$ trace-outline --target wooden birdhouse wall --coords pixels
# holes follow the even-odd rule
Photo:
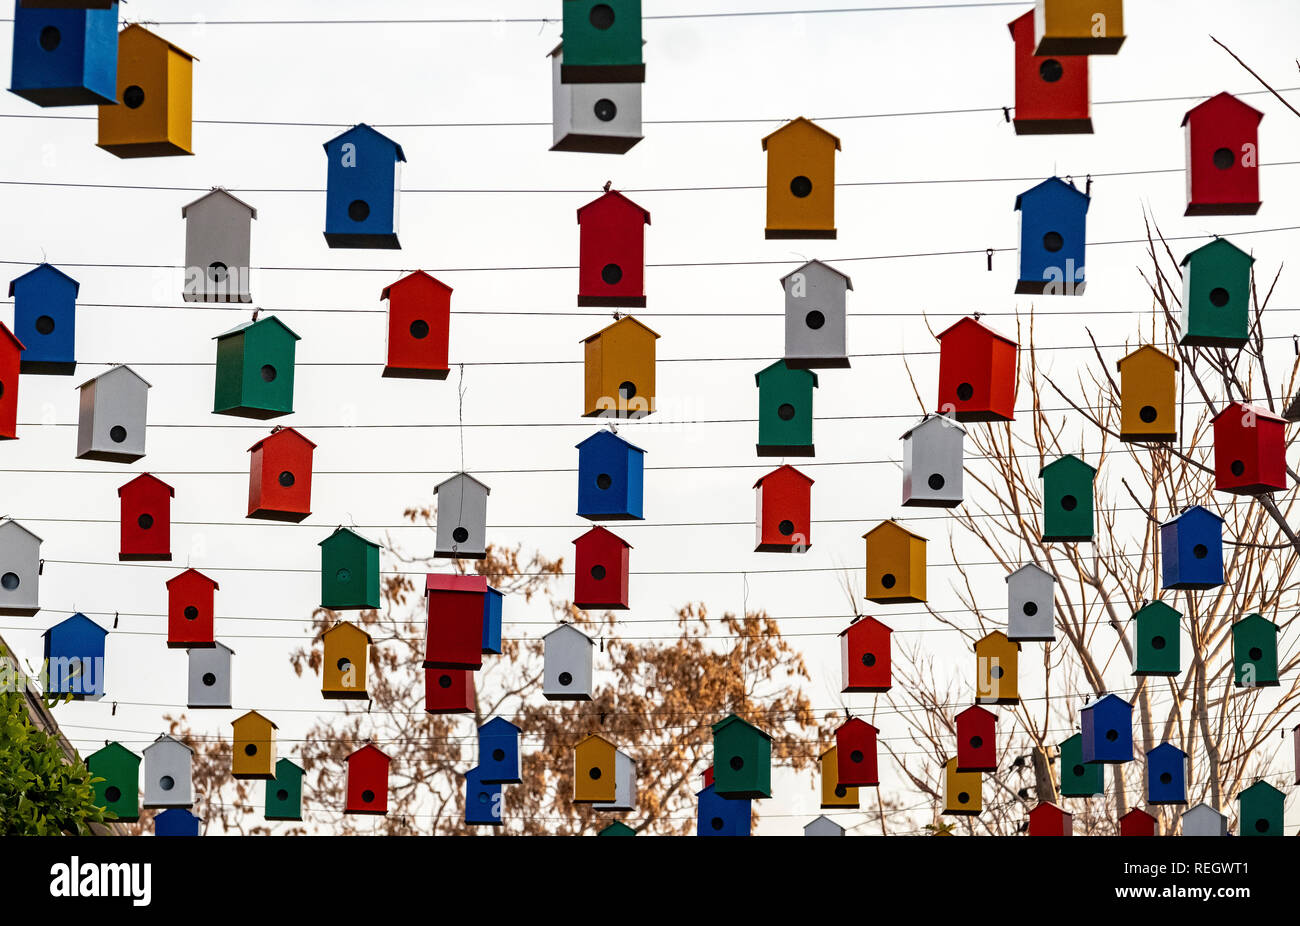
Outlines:
[[[481,651],[483,655],[500,655],[502,651],[502,636],[504,601],[504,593],[489,586],[484,600],[482,646]]]
[[[615,782],[615,795],[612,801],[604,802],[597,802],[592,805],[594,810],[608,812],[622,812],[634,810],[636,806],[637,782],[635,761],[621,750],[616,750],[614,758]]]
[[[578,475],[578,515],[593,521],[639,519],[643,518],[644,474],[644,451],[610,432],[601,430],[576,445],[579,452]]]
[[[1287,485],[1285,450],[1285,420],[1261,407],[1234,402],[1223,408],[1213,420],[1214,462],[1217,491],[1246,495],[1285,490]]]
[[[449,375],[448,360],[452,288],[422,271],[415,271],[382,290],[381,300],[388,301],[388,313],[386,365],[382,374],[386,377],[443,380]]]
[[[771,737],[762,731],[733,714],[713,725],[714,771],[714,789],[719,796],[726,798],[767,798],[771,796]]]
[[[877,746],[878,729],[859,718],[852,718],[837,729],[835,734],[838,768],[838,780],[840,784],[854,787],[879,786]]]
[[[563,45],[551,52],[552,70],[553,137],[552,151],[621,154],[625,153],[642,140],[642,87],[640,83],[564,83],[561,76],[564,65]]]
[[[1284,816],[1286,795],[1266,781],[1259,780],[1238,794],[1240,835],[1244,837],[1269,836],[1284,836]]]
[[[400,189],[401,163],[406,160],[401,146],[367,125],[359,124],[323,145],[328,157],[325,237],[328,247],[358,249],[400,249],[398,234],[398,193]]]
[[[251,225],[257,214],[255,209],[218,187],[182,209],[182,216],[186,223],[185,271],[183,297],[186,302],[250,303]]]
[[[767,154],[767,214],[765,235],[767,239],[834,239],[837,233],[835,225],[835,154],[841,148],[839,139],[807,119],[800,117],[786,124],[762,140],[762,145]]]
[[[946,762],[944,768],[944,813],[948,815],[961,816],[978,816],[982,810],[982,774],[977,772],[957,772],[957,759],[953,757]]]
[[[749,799],[726,799],[717,794],[711,784],[697,794],[697,836],[749,836],[752,818],[752,805]]]
[[[68,695],[74,700],[100,700],[105,692],[105,640],[107,631],[81,613],[77,613],[48,629],[44,634],[45,692],[50,695]]]
[[[996,630],[975,643],[976,665],[976,702],[982,704],[1019,704],[1018,687],[1018,658],[1021,646]]]
[[[426,581],[427,620],[424,668],[477,669],[482,665],[482,646],[484,603],[487,590],[486,578],[475,575],[427,574]]]
[[[144,764],[144,808],[191,807],[194,801],[192,777],[192,751],[182,743],[168,736],[163,736],[143,750]]]
[[[574,803],[608,803],[617,799],[616,749],[614,745],[598,735],[589,735],[574,748]]]
[[[269,780],[275,777],[276,751],[275,724],[254,711],[245,714],[233,722],[232,751],[232,777],[238,779]]]
[[[40,550],[42,539],[14,520],[0,520],[0,614],[14,616],[31,616],[39,611],[39,587],[41,568]]]
[[[324,632],[322,636],[323,647],[322,670],[322,696],[327,699],[368,699],[367,674],[371,637],[354,623],[340,622]]]
[[[1275,687],[1279,685],[1278,664],[1278,625],[1257,614],[1252,614],[1233,624],[1232,629],[1234,671],[1234,683],[1236,687]]]
[[[486,555],[486,516],[489,488],[465,473],[460,473],[438,485],[434,490],[437,498],[437,521],[435,545],[435,557],[461,559],[483,559]]]
[[[86,757],[86,764],[93,777],[103,779],[92,784],[94,791],[94,805],[114,813],[120,822],[135,822],[139,816],[139,772],[142,759],[119,743],[112,742]]]
[[[373,745],[367,744],[350,755],[347,760],[346,792],[344,813],[382,815],[387,814],[390,762],[389,757]]]
[[[232,664],[233,650],[219,642],[209,648],[192,648],[187,650],[188,662],[188,706],[192,709],[207,709],[230,708],[232,703]]]
[[[1247,344],[1250,332],[1251,270],[1255,259],[1225,239],[1218,238],[1190,253],[1181,262],[1183,283],[1180,344],[1187,346],[1236,348]]]
[[[263,420],[284,416],[293,413],[294,375],[296,344],[300,337],[274,316],[269,315],[240,325],[215,337],[217,345],[214,400],[213,413]]]
[[[571,625],[564,624],[544,636],[543,696],[549,700],[591,700],[593,691],[593,643],[587,636]]]
[[[1016,294],[1067,296],[1082,296],[1086,288],[1085,269],[1086,220],[1090,199],[1071,184],[1054,177],[1019,195],[1015,203],[1020,215],[1019,277],[1015,290]]]
[[[1028,836],[1073,836],[1072,825],[1072,815],[1053,804],[1045,802],[1039,804],[1029,813]]]
[[[644,82],[645,68],[642,57],[642,0],[566,0],[563,4],[563,35],[570,48],[570,60],[563,70],[561,79],[567,83],[619,82]]]
[[[1154,837],[1157,832],[1157,822],[1156,818],[1139,809],[1135,808],[1120,818],[1120,837]]]
[[[842,692],[879,692],[889,690],[892,686],[891,657],[891,628],[871,617],[860,617],[840,633],[842,680]]]
[[[1203,590],[1223,585],[1224,579],[1222,520],[1201,506],[1193,506],[1177,517],[1162,524],[1160,530],[1162,587],[1169,588]]]
[[[465,774],[465,821],[467,825],[482,825],[501,826],[504,822],[502,818],[504,790],[499,784],[485,782],[482,778],[482,770],[476,767]]]
[[[1228,835],[1228,819],[1207,805],[1199,804],[1183,814],[1180,819],[1182,836],[1215,836],[1220,837]]]
[[[192,155],[192,102],[193,56],[135,23],[118,33],[116,105],[101,105],[98,109],[98,146],[121,158]]]
[[[1082,735],[1076,733],[1060,744],[1060,792],[1062,797],[1090,797],[1104,793],[1104,765],[1084,762],[1082,754]]]
[[[1144,345],[1121,360],[1118,365],[1120,376],[1120,438],[1124,441],[1147,442],[1173,442],[1178,436],[1176,399],[1177,395],[1177,361],[1150,345]]]
[[[630,546],[616,535],[602,527],[595,527],[576,540],[574,606],[589,610],[601,608],[613,610],[625,610],[629,608],[629,590]]]
[[[1147,753],[1147,803],[1153,805],[1177,805],[1186,803],[1187,779],[1187,758],[1185,753],[1169,743],[1162,743]]]
[[[831,747],[819,756],[821,809],[839,808],[856,809],[860,806],[859,788],[842,784],[839,779],[838,747]]]
[[[247,517],[260,519],[299,523],[310,515],[313,455],[316,445],[292,428],[277,429],[250,448],[250,479]]]
[[[168,597],[168,632],[167,647],[174,648],[207,647],[215,645],[214,632],[215,591],[219,588],[217,583],[196,570],[188,569],[167,581],[166,585]]]
[[[759,426],[756,454],[761,457],[786,456],[810,457],[816,455],[813,440],[813,394],[818,385],[818,375],[805,369],[792,369],[782,359],[756,374],[756,382],[759,392],[758,412]]]
[[[629,315],[584,340],[584,417],[640,418],[655,412],[656,381],[656,340],[660,336]]]
[[[1094,491],[1095,469],[1073,455],[1066,455],[1045,466],[1040,473],[1043,484],[1043,542],[1091,542],[1095,532]]]
[[[120,544],[119,561],[167,561],[171,559],[170,542],[170,509],[174,491],[170,486],[148,473],[144,473],[119,488],[120,508]]]
[[[936,412],[963,422],[978,421],[1008,421],[1014,419],[1017,376],[1017,343],[995,332],[970,317],[961,320],[938,335],[940,346],[939,386]]]
[[[903,435],[903,478],[902,501],[903,506],[950,508],[959,506],[963,500],[964,447],[965,429],[958,423],[942,416],[928,416]]]
[[[782,279],[785,301],[785,343],[784,360],[789,368],[846,368],[850,366],[847,350],[847,291],[852,288],[851,280],[845,275],[818,260],[807,263]]]
[[[1187,159],[1187,215],[1255,215],[1260,208],[1259,149],[1258,131],[1263,114],[1227,93],[1220,93],[1189,111],[1183,121]]]
[[[866,599],[877,603],[924,602],[926,598],[926,540],[908,531],[892,521],[885,521],[863,536],[866,541]]]
[[[806,552],[811,546],[811,487],[814,481],[787,464],[761,478],[755,485],[757,506],[756,523],[756,552]]]
[[[1142,607],[1133,615],[1135,657],[1134,676],[1178,676],[1181,672],[1181,639],[1180,626],[1181,614],[1164,602],[1156,601]]]
[[[29,1],[14,4],[11,92],[42,107],[111,104],[116,100],[118,9],[116,0],[94,5],[103,9],[90,9],[91,4],[81,4],[81,8],[45,8]]]
[[[1014,128],[1017,135],[1072,134],[1091,134],[1093,130],[1090,114],[1090,86],[1088,57],[1081,55],[1036,56],[1035,15],[1030,10],[1009,25],[1014,44],[1015,104]]]
[[[274,779],[267,781],[265,787],[264,810],[264,819],[268,821],[298,821],[302,819],[302,779],[305,771],[287,758],[281,758],[276,762]]]
[[[174,807],[163,811],[155,815],[153,819],[154,827],[154,836],[159,837],[199,837],[202,821],[187,808]]]
[[[475,674],[474,670],[439,668],[425,669],[425,711],[432,714],[473,713],[476,707],[475,682]]]
[[[959,772],[975,772],[996,771],[998,767],[996,745],[996,715],[978,706],[971,706],[956,715],[957,765]]]
[[[117,366],[80,385],[77,442],[77,458],[110,462],[131,463],[145,455],[145,435],[149,384],[127,366]]]
[[[19,378],[23,345],[13,334],[7,326],[0,322],[0,440],[17,439],[17,421]]]
[[[1036,55],[1116,55],[1125,39],[1124,31],[1123,0],[1036,0],[1035,25]]]
[[[1054,600],[1056,579],[1051,573],[1030,562],[1006,577],[1008,596],[1008,639],[1014,641],[1050,641],[1055,639]]]
[[[607,191],[604,195],[579,209],[577,215],[580,231],[578,305],[604,307],[645,307],[645,226],[650,223],[650,213],[616,191]]]
[[[1080,712],[1080,719],[1082,738],[1082,755],[1085,763],[1101,763],[1112,764],[1133,761],[1132,707],[1128,702],[1114,695],[1108,695],[1087,705]]]
[[[379,607],[381,598],[380,586],[379,549],[377,544],[345,528],[337,528],[330,536],[320,542],[322,559],[321,576],[321,607],[337,610],[359,610]]]
[[[477,736],[478,754],[478,766],[481,781],[490,784],[505,784],[520,782],[520,728],[500,717],[495,717],[479,728]]]
[[[53,375],[73,375],[76,365],[75,355],[76,303],[80,283],[47,263],[42,264],[10,282],[9,295],[14,301],[14,334],[24,346],[20,369],[23,374]]]

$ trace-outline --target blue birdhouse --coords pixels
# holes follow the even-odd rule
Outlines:
[[[493,784],[482,781],[481,769],[476,767],[465,774],[466,793],[465,802],[465,824],[470,825],[480,825],[499,826],[503,824],[502,813],[504,790],[502,784]]]
[[[1132,705],[1113,694],[1108,694],[1085,707],[1081,711],[1082,745],[1082,758],[1085,763],[1100,763],[1115,764],[1131,761],[1133,757],[1132,734]]]
[[[10,282],[9,294],[14,300],[14,334],[25,346],[20,362],[20,373],[60,375],[72,375],[75,370],[75,316],[79,283],[50,264],[44,263]]]
[[[1201,506],[1192,506],[1176,517],[1164,522],[1160,529],[1162,576],[1162,587],[1177,589],[1208,589],[1224,584],[1222,536],[1223,519]]]
[[[591,521],[643,519],[644,451],[608,430],[601,430],[576,445],[579,452],[578,487],[578,515]]]
[[[502,649],[503,602],[504,593],[488,585],[484,599],[482,646],[482,655],[501,655]]]
[[[494,717],[478,729],[478,766],[479,780],[485,784],[497,784],[518,783],[522,780],[520,773],[520,727],[500,717]]]
[[[48,695],[71,695],[74,700],[99,700],[104,695],[104,673],[105,639],[108,632],[81,613],[77,613],[48,629],[44,635],[44,655],[46,662],[47,681],[45,690]]]
[[[1016,294],[1082,295],[1085,288],[1085,252],[1086,216],[1091,198],[1060,178],[1053,177],[1018,195],[1015,207],[1021,213],[1020,262],[1019,278],[1015,290]]]
[[[11,88],[12,92],[42,107],[85,105],[113,105],[117,102],[118,3],[114,0],[106,9],[36,8],[15,2]]]
[[[155,836],[183,836],[196,837],[200,835],[200,819],[185,808],[173,807],[154,815]]]
[[[1148,804],[1154,805],[1177,804],[1187,804],[1186,791],[1186,753],[1169,743],[1162,743],[1147,753]]]
[[[717,795],[712,784],[697,793],[698,802],[697,821],[697,836],[749,836],[751,823],[751,800],[746,798],[727,799]]]
[[[406,160],[401,146],[367,125],[359,124],[323,145],[328,155],[326,239],[330,248],[400,249],[397,231],[397,195],[400,184],[400,163]]]

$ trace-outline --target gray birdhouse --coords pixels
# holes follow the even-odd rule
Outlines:
[[[19,523],[10,519],[0,520],[0,615],[31,616],[39,611],[38,585],[41,568],[40,552],[41,538]]]
[[[186,651],[189,659],[188,672],[188,705],[191,709],[214,708],[231,708],[231,696],[232,658],[235,652],[218,641],[212,648],[191,648]]]
[[[218,187],[182,208],[182,216],[186,222],[186,256],[183,298],[188,302],[248,303],[252,301],[249,289],[251,238],[251,221],[257,218],[256,209],[235,197],[222,188]]]
[[[642,140],[642,83],[562,83],[561,76],[563,57],[561,43],[550,54],[552,62],[554,151],[623,154]]]
[[[843,827],[823,815],[805,825],[803,836],[845,836],[845,831]]]
[[[599,811],[630,811],[635,809],[636,799],[636,764],[632,758],[620,750],[615,751],[615,798],[612,802],[592,804],[593,809]]]
[[[486,555],[486,506],[490,488],[466,473],[458,473],[434,488],[437,499],[437,516],[435,556],[449,558],[483,559]]]
[[[80,385],[76,458],[111,462],[130,463],[144,457],[148,391],[150,384],[127,366],[118,365]]]
[[[1228,819],[1207,804],[1198,804],[1182,814],[1181,819],[1182,823],[1181,836],[1228,836]]]
[[[544,647],[544,663],[543,694],[547,700],[591,700],[593,676],[593,641],[571,624],[563,624],[543,637]]]
[[[189,807],[194,804],[192,774],[193,749],[168,734],[162,734],[149,746],[143,750],[145,783],[143,804],[144,808]]]
[[[849,368],[846,333],[846,292],[853,287],[850,278],[826,264],[814,259],[781,279],[785,295],[785,363],[791,369]]]
[[[963,502],[963,448],[965,429],[953,419],[940,415],[928,415],[901,436],[904,445],[902,502],[903,506],[954,508]]]
[[[1049,572],[1030,562],[1005,577],[1008,588],[1008,627],[1007,638],[1012,641],[1051,641],[1055,639],[1054,613],[1054,597],[1055,577]]]

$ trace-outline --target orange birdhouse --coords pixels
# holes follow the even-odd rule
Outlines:
[[[821,809],[838,808],[857,809],[860,803],[859,788],[841,784],[839,779],[838,760],[838,746],[832,746],[819,756],[821,787]]]
[[[248,449],[251,454],[248,518],[300,522],[310,515],[313,450],[317,445],[292,428],[278,428]]]
[[[975,643],[975,650],[977,667],[976,688],[976,701],[980,704],[1015,704],[1019,702],[1018,689],[1018,657],[1021,647],[1019,643],[1011,641],[1001,631],[994,631]]]
[[[926,601],[926,539],[904,528],[891,520],[882,522],[863,536],[866,541],[866,598],[876,603],[922,602]]]
[[[1118,53],[1124,41],[1123,0],[1036,0],[1035,19],[1036,55],[1113,55]]]
[[[1119,361],[1121,404],[1121,440],[1133,442],[1171,442],[1177,440],[1176,402],[1177,386],[1176,380],[1177,361],[1153,346],[1145,344]]]
[[[840,140],[808,119],[799,117],[762,139],[762,147],[767,153],[767,214],[766,239],[835,239],[837,235],[834,214],[835,186],[835,152],[841,149]]]
[[[278,726],[255,711],[250,711],[232,722],[233,730],[232,777],[239,779],[274,779],[276,759],[275,732]]]
[[[574,748],[574,803],[610,803],[616,799],[616,747],[599,735],[590,734]]]
[[[130,24],[118,34],[117,75],[117,104],[98,106],[98,146],[121,158],[192,155],[192,86],[194,57],[177,46],[137,24]]]
[[[980,772],[957,772],[957,760],[954,756],[944,764],[944,814],[960,816],[976,816],[982,811],[982,796],[981,792],[982,776]]]
[[[655,411],[655,362],[658,334],[631,316],[625,316],[598,332],[584,339],[584,417],[640,418]]]
[[[368,660],[368,648],[373,638],[354,623],[344,621],[335,625],[323,632],[322,694],[325,699],[369,699],[366,680]]]

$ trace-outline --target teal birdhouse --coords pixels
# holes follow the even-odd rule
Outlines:
[[[1285,794],[1264,780],[1259,780],[1238,794],[1239,810],[1239,834],[1244,837],[1249,836],[1283,836]]]
[[[751,799],[771,797],[771,736],[733,714],[713,725],[714,769],[714,791],[721,797],[728,799],[746,798]]]
[[[1183,333],[1179,343],[1186,346],[1219,347],[1238,347],[1247,343],[1249,331],[1249,302],[1251,269],[1255,259],[1225,239],[1218,238],[1189,254],[1182,260],[1184,289],[1181,323]]]
[[[379,607],[381,602],[379,559],[379,545],[346,528],[339,527],[328,537],[319,543],[321,550],[321,607],[336,610],[356,610]]]
[[[1093,492],[1096,469],[1074,455],[1065,455],[1045,466],[1040,473],[1043,484],[1043,542],[1091,542],[1095,533]]]
[[[818,376],[810,370],[789,368],[784,360],[780,360],[756,374],[755,378],[759,391],[759,432],[757,448],[757,456],[814,456],[813,431],[813,391],[818,385]]]
[[[214,413],[264,420],[290,414],[293,410],[294,365],[296,345],[299,336],[274,316],[243,323],[214,338],[217,342]]]
[[[1095,763],[1087,763],[1083,762],[1082,734],[1077,733],[1060,744],[1060,791],[1062,797],[1090,797],[1104,793],[1104,765]]]
[[[302,785],[304,770],[299,766],[287,758],[280,758],[274,767],[275,777],[265,782],[264,818],[268,821],[300,821],[302,817]]]
[[[1139,609],[1133,616],[1135,639],[1134,676],[1177,676],[1181,673],[1180,644],[1180,631],[1181,613],[1162,601],[1154,601]]]
[[[92,777],[104,779],[93,784],[95,805],[115,814],[120,822],[136,822],[139,816],[139,770],[142,758],[117,742],[111,742],[85,758]]]
[[[1279,685],[1278,664],[1278,638],[1279,626],[1256,613],[1249,615],[1232,625],[1234,678],[1236,687],[1273,687]]]
[[[561,69],[561,83],[641,83],[646,79],[642,50],[642,0],[563,0],[563,35],[564,58]]]

